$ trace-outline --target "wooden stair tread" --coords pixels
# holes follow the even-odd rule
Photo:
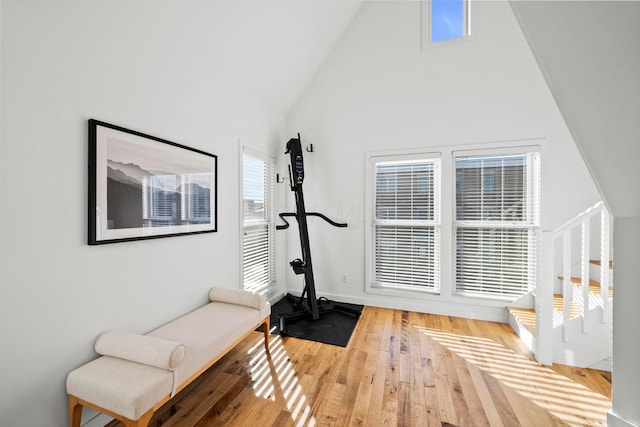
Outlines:
[[[535,309],[529,308],[523,308],[507,306],[507,309],[517,320],[520,324],[521,323],[534,337],[536,333],[536,322]]]
[[[553,305],[555,310],[561,313],[564,311],[564,303],[563,296],[559,294],[554,294]],[[582,314],[582,306],[570,300],[570,319],[576,318]]]
[[[534,308],[526,308],[507,306],[507,310],[515,317],[517,321],[523,325],[534,337],[536,333],[536,313]],[[579,317],[582,313],[582,306],[574,302],[570,302],[570,320]],[[554,294],[553,306],[556,311],[562,313],[564,309],[564,305],[563,296],[559,294]]]
[[[601,260],[590,260],[589,262],[594,265],[601,266]],[[613,261],[609,261],[609,269],[613,269]]]
[[[595,295],[600,296],[600,282],[597,281],[590,278],[589,283],[589,292]],[[581,286],[582,282],[582,279],[578,277],[570,277],[570,283],[574,286]],[[608,293],[608,297],[613,299],[613,288],[609,286]],[[563,276],[558,276],[558,280],[564,280]]]

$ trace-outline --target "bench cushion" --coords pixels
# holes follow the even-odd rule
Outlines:
[[[218,302],[212,302],[177,319],[149,333],[148,335],[174,341],[178,341],[185,345],[186,350],[184,361],[175,370],[175,388],[189,379],[216,356],[220,354],[237,340],[256,327],[261,319],[258,314],[259,310],[245,306]]]
[[[141,417],[169,394],[173,387],[173,371],[167,370],[109,356],[102,356],[72,371],[67,377],[66,385],[68,394],[72,395],[130,419],[135,420]]]
[[[108,331],[100,335],[96,341],[95,346],[96,353],[102,355],[115,357],[141,363],[148,365],[170,370],[174,369],[182,363],[185,353],[185,346],[177,342],[149,336],[125,332]]]
[[[209,300],[212,302],[222,302],[241,305],[254,308],[259,310],[267,304],[267,300],[265,295],[238,289],[220,288],[215,287],[210,289],[209,294]]]

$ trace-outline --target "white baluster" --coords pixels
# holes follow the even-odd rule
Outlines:
[[[563,319],[563,338],[564,342],[568,342],[570,337],[569,336],[568,324],[570,319],[570,304],[572,295],[570,279],[571,273],[571,229],[564,231],[563,236],[563,311],[562,315]]]
[[[582,301],[582,331],[583,333],[587,332],[587,318],[589,315],[590,304],[589,300],[590,298],[589,291],[589,263],[590,241],[590,219],[588,219],[583,222],[581,227],[582,231],[581,267]]]
[[[601,263],[600,278],[600,294],[603,304],[603,316],[602,320],[605,324],[609,321],[611,310],[611,302],[609,299],[610,275],[609,261],[610,259],[610,218],[609,213],[606,207],[603,207],[601,214],[601,254],[600,258]]]

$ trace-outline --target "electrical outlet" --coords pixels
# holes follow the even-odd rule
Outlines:
[[[342,273],[341,276],[341,283],[346,284],[348,282],[347,275],[346,273]]]

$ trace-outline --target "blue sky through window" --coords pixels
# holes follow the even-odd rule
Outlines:
[[[464,6],[465,0],[431,0],[431,41],[436,42],[465,36],[464,21]]]

